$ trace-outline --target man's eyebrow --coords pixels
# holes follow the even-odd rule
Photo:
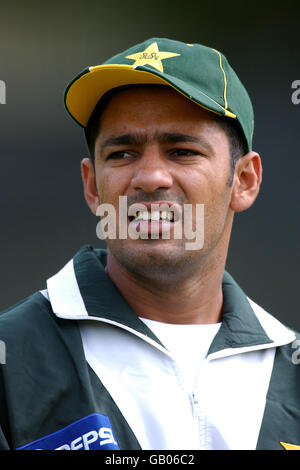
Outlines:
[[[199,144],[211,150],[211,146],[208,141],[204,138],[200,136],[197,137],[189,134],[179,133],[158,133],[154,135],[150,135],[141,133],[131,133],[123,134],[116,136],[111,136],[107,138],[101,143],[100,147],[100,151],[103,151],[104,148],[112,146],[131,145],[144,145],[149,142],[154,141],[161,143],[194,143]]]
[[[138,134],[123,134],[121,135],[108,137],[101,143],[100,147],[100,151],[107,147],[123,145],[131,145],[140,144],[144,143],[144,138],[142,142],[142,140]]]

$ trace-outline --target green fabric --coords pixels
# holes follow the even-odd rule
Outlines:
[[[265,449],[284,450],[280,443],[283,442],[300,446],[300,363],[293,361],[293,355],[295,351],[292,343],[277,349],[269,388],[266,401],[266,405],[263,419],[257,446],[258,450]],[[300,337],[298,333],[296,336],[299,345]]]
[[[15,449],[58,430],[83,417],[95,412],[109,415],[120,449],[140,449],[139,444],[109,394],[86,362],[77,321],[62,320],[53,315],[50,304],[41,293],[37,293],[0,315],[0,336],[6,344],[6,364],[1,366],[0,396],[5,396],[5,401],[1,401],[0,426],[0,449]]]
[[[241,127],[248,145],[248,150],[252,149],[252,143],[254,120],[253,107],[249,96],[244,86],[223,54],[210,47],[198,44],[188,45],[179,41],[162,38],[151,38],[124,51],[105,61],[102,65],[133,65],[135,69],[159,76],[189,98],[201,105],[221,115],[225,115],[224,108],[236,115],[237,120]],[[143,52],[154,43],[157,44],[159,52],[178,53],[177,57],[161,58],[163,72],[150,64],[134,66],[134,60],[127,57],[138,53],[142,57]],[[68,93],[73,85],[83,74],[90,73],[88,69],[84,69],[69,84],[65,92],[65,106]],[[78,119],[67,106],[67,110],[78,124]],[[97,71],[100,83],[102,79],[101,71]],[[102,98],[97,94],[94,105]],[[227,99],[225,103],[224,91]],[[85,85],[88,89],[88,80]],[[114,72],[118,75],[118,69]]]
[[[246,295],[233,279],[228,272],[224,271],[222,285],[223,293],[222,324],[220,329],[214,339],[209,350],[208,355],[223,349],[232,348],[253,346],[261,344],[267,344],[273,342],[267,335],[258,320],[251,307]]]

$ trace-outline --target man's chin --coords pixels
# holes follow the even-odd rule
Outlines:
[[[157,259],[158,264],[160,260],[166,262],[171,259],[183,256],[185,251],[185,244],[183,240],[169,240],[160,238],[154,238],[131,240],[130,239],[124,240],[107,240],[107,245],[111,252],[122,252],[127,256],[139,259],[146,259],[150,258],[152,262]]]
[[[191,262],[191,253],[186,250],[184,242],[180,240],[147,239],[149,240],[115,240],[107,241],[107,247],[116,260],[121,265],[133,274],[146,278],[160,280],[171,281],[182,276],[185,271],[185,266],[190,268]]]

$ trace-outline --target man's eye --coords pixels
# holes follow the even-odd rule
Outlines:
[[[111,159],[112,160],[120,160],[131,157],[130,153],[129,153],[125,151],[115,151],[117,152],[113,152],[108,155],[107,160]]]
[[[180,157],[193,156],[197,155],[197,152],[189,149],[177,149],[172,152],[172,155],[176,157],[176,156]]]

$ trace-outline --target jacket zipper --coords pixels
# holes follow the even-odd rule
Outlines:
[[[193,391],[190,397],[190,401],[192,410],[192,414],[194,422],[195,423],[198,436],[199,450],[205,450],[210,448],[208,445],[209,438],[207,432],[207,421],[205,413],[200,403],[200,398]]]

